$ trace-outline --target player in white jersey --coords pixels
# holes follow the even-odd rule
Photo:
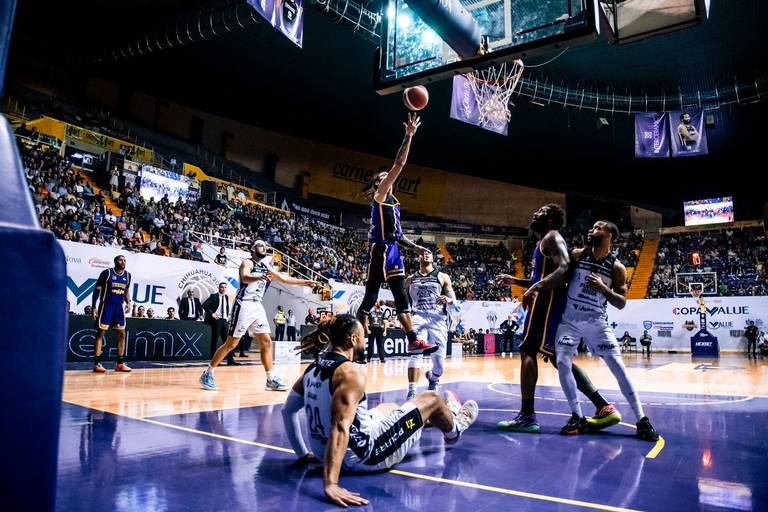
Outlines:
[[[307,462],[319,459],[323,464],[325,494],[333,502],[342,506],[368,504],[367,500],[356,493],[350,492],[339,486],[339,476],[342,468],[349,472],[372,472],[390,468],[401,461],[412,446],[419,441],[424,427],[435,427],[442,431],[446,444],[454,444],[478,416],[478,404],[471,400],[461,405],[454,393],[447,391],[443,400],[436,392],[422,392],[403,405],[389,403],[368,409],[365,391],[367,379],[365,369],[360,365],[365,363],[366,337],[362,324],[351,315],[339,315],[302,339],[301,350],[314,352],[320,349],[329,348],[319,359],[308,367],[303,376],[296,381],[281,413],[289,442],[300,460]],[[303,408],[306,413],[311,451],[306,447],[299,422],[299,413]]]
[[[450,277],[433,266],[434,257],[430,250],[418,255],[420,269],[407,278],[406,285],[412,310],[413,328],[418,338],[432,345],[438,346],[438,350],[430,354],[433,368],[425,373],[428,381],[428,390],[437,390],[440,376],[444,373],[448,336],[449,321],[447,307],[455,303],[456,298]],[[408,367],[408,392],[406,400],[410,400],[415,394],[423,355],[410,355]]]
[[[578,399],[576,382],[572,372],[572,362],[582,337],[592,353],[599,356],[604,360],[617,381],[621,391],[637,417],[637,434],[642,440],[657,441],[659,436],[644,413],[638,394],[626,371],[615,335],[608,323],[607,308],[608,303],[621,310],[626,306],[626,269],[612,252],[612,241],[618,238],[619,232],[616,225],[607,221],[597,221],[587,235],[587,248],[575,249],[571,253],[572,271],[567,290],[567,304],[555,337],[557,362],[561,385],[572,410],[572,417],[561,430],[561,434],[577,434],[589,430],[589,421],[585,419]]]
[[[275,270],[271,264],[271,258],[267,255],[267,243],[258,239],[252,246],[252,258],[243,260],[239,269],[240,285],[231,314],[227,341],[215,351],[209,366],[198,380],[205,390],[217,390],[213,372],[229,352],[235,349],[240,339],[246,332],[259,343],[261,360],[266,372],[266,390],[279,391],[287,391],[288,387],[273,371],[271,332],[267,316],[262,304],[262,300],[271,280],[290,285],[306,286],[313,288],[319,285],[316,281],[294,278]]]

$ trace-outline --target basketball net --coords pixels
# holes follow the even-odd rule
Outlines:
[[[489,124],[500,125],[507,123],[511,117],[509,106],[510,97],[515,91],[524,70],[523,60],[516,60],[511,63],[503,63],[497,66],[473,71],[464,76],[469,80],[479,110],[479,125],[483,127]]]
[[[700,287],[696,285],[692,284],[693,285],[689,285],[689,290],[690,294],[696,301],[699,307],[700,313],[706,313],[706,305],[704,300],[702,296],[703,291],[703,287]]]
[[[697,289],[691,286],[690,288],[689,286],[689,291],[691,296],[698,301],[700,298],[702,294],[702,290],[701,288]]]

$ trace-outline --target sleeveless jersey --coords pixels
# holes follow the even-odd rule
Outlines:
[[[586,280],[592,273],[596,273],[606,285],[610,288],[612,284],[613,268],[616,256],[612,253],[599,262],[594,257],[591,249],[585,249],[581,254],[569,282],[568,289],[568,299],[566,309],[566,316],[570,318],[577,317],[585,317],[594,318],[607,317],[607,299],[603,294],[591,289]]]
[[[245,300],[261,302],[270,282],[266,280],[261,280],[245,284],[242,280],[235,300]],[[253,267],[250,275],[257,276],[262,276],[267,274],[271,268],[270,262],[271,258],[265,257],[259,263],[252,259]]]
[[[447,313],[446,306],[437,303],[437,299],[442,293],[443,287],[438,278],[439,270],[435,269],[426,275],[422,274],[418,271],[411,275],[410,280],[410,286],[408,292],[410,297],[413,313],[420,316],[439,317],[445,317]]]
[[[402,232],[400,220],[400,202],[391,194],[382,202],[373,201],[371,207],[371,225],[369,233],[369,240],[375,242],[395,242],[402,238]]]
[[[332,426],[332,419],[333,373],[340,365],[348,361],[344,356],[330,352],[323,355],[319,360],[308,367],[303,377],[304,399],[311,450],[319,459],[323,459]],[[359,460],[365,460],[370,454],[373,444],[369,442],[373,424],[373,419],[367,405],[367,398],[365,394],[357,406],[354,421],[350,428],[349,444],[344,457],[345,462],[355,457]]]
[[[100,277],[100,281],[103,280],[101,292],[101,301],[107,304],[118,305],[122,305],[126,294],[129,293],[128,287],[130,282],[130,273],[125,270],[120,275],[115,271],[113,267],[104,271]]]

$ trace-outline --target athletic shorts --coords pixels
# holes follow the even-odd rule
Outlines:
[[[369,255],[369,261],[368,280],[375,280],[383,282],[391,278],[401,276],[405,276],[405,269],[402,257],[397,242],[370,242]]]
[[[99,312],[96,323],[98,329],[105,330],[112,328],[118,329],[120,330],[125,329],[126,319],[124,309],[124,303],[120,302],[119,304],[103,303],[100,305]]]
[[[368,437],[368,446],[364,448],[368,456],[361,460],[349,449],[343,465],[346,470],[353,472],[371,472],[389,469],[403,460],[410,448],[420,440],[423,428],[423,420],[417,407],[411,402],[407,402],[385,417],[379,410],[373,409],[368,412],[372,414],[372,425]]]
[[[571,352],[571,355],[575,355],[582,338],[592,354],[602,357],[613,355],[620,356],[620,347],[612,329],[604,318],[586,317],[582,319],[567,318],[563,320],[557,331],[556,340],[556,349],[558,354]]]
[[[555,352],[556,333],[562,317],[566,300],[564,289],[542,291],[538,294],[526,316],[524,327],[522,343],[519,350],[534,356],[540,353],[551,357]]]
[[[447,354],[448,324],[447,318],[443,317],[435,317],[421,316],[417,313],[412,314],[413,329],[418,339],[422,340],[431,344],[437,345],[440,348],[434,353],[445,358]]]
[[[241,337],[247,332],[252,336],[259,334],[269,334],[271,331],[266,313],[261,302],[240,299],[235,301],[230,320],[228,335],[237,338]]]

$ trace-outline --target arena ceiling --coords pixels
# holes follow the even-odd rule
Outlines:
[[[171,26],[197,9],[209,8],[213,1],[93,1],[47,4],[44,13],[34,1],[20,0],[9,66],[17,70],[33,60],[70,69],[73,78],[97,75],[152,94],[274,130],[382,155],[394,154],[401,138],[401,122],[405,115],[399,95],[379,96],[371,89],[375,43],[353,32],[352,27],[323,14],[317,7],[306,8],[304,49],[298,48],[263,22],[191,45],[134,58],[93,62],[94,58],[136,36]],[[766,102],[725,106],[714,111],[716,126],[710,133],[710,156],[703,159],[641,161],[633,158],[633,117],[532,104],[528,98],[515,98],[508,137],[500,136],[449,119],[450,81],[430,85],[431,104],[423,114],[424,123],[413,146],[411,160],[420,164],[532,186],[612,197],[675,210],[683,199],[734,194],[741,218],[760,216],[766,193],[754,186],[753,170],[734,162],[760,156],[765,137]],[[569,50],[550,64],[531,72],[530,77],[575,87],[583,85],[620,94],[675,94],[679,91],[721,87],[766,76],[767,48],[763,34],[768,7],[759,0],[713,0],[710,19],[698,27],[624,46],[612,46],[602,40]],[[605,117],[611,124],[599,131],[596,118]],[[534,64],[549,60],[545,55],[528,63]]]

